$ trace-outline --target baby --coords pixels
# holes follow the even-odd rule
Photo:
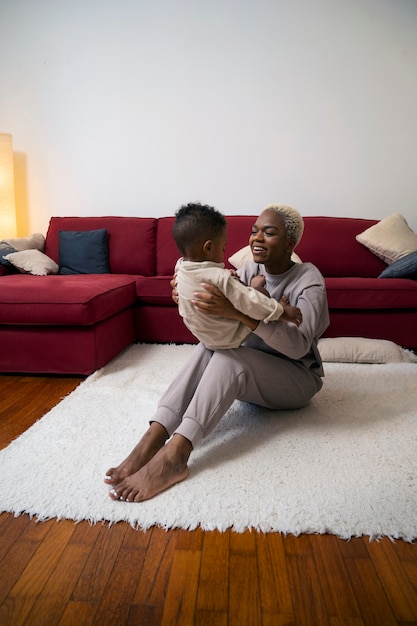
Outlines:
[[[182,256],[177,262],[175,269],[177,286],[179,311],[187,327],[207,348],[212,350],[238,348],[250,333],[249,329],[242,323],[234,319],[215,317],[202,313],[193,306],[194,292],[202,290],[201,282],[210,283],[217,287],[233,305],[237,309],[251,318],[266,323],[277,320],[294,323],[299,326],[302,320],[301,309],[289,305],[288,299],[284,296],[280,302],[270,297],[264,287],[264,276],[255,277],[252,281],[253,288],[243,285],[233,273],[224,267],[224,253],[227,237],[227,225],[224,216],[211,206],[194,203],[190,203],[181,207],[176,213],[173,228],[173,237]]]

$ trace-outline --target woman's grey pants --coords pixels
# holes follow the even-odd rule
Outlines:
[[[210,351],[201,343],[194,348],[192,356],[172,382],[161,398],[156,412],[151,421],[156,421],[164,426],[169,435],[180,434],[189,440],[194,449],[201,439],[211,432],[235,400],[245,401],[271,409],[296,409],[305,406],[322,386],[321,378],[300,364],[265,352],[244,346],[234,349]]]

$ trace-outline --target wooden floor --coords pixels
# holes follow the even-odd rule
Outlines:
[[[0,515],[0,624],[6,626],[22,625],[37,626],[141,625],[262,626],[306,625],[353,626],[417,625],[417,545],[387,539],[370,543],[367,538],[355,538],[348,542],[328,535],[283,536],[279,534],[188,531],[176,530],[166,532],[156,527],[145,533],[134,530],[124,523],[90,526],[86,521],[76,525],[71,521],[37,523],[25,515],[17,517],[4,513]],[[81,379],[76,378],[13,376],[0,375],[0,447],[4,447],[76,387]]]

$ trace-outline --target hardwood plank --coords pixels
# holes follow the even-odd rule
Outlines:
[[[201,609],[197,608],[196,613],[195,620],[193,626],[228,626],[228,610],[224,611],[219,611],[207,609]]]
[[[417,591],[417,562],[409,561],[411,560],[405,560],[407,561],[402,561],[402,565],[405,573],[407,575],[408,579],[413,586],[414,590]]]
[[[122,548],[128,548],[143,549],[146,551],[149,545],[150,540],[152,533],[151,531],[144,531],[139,529],[135,529],[128,524],[125,535],[123,539]]]
[[[295,535],[288,535],[283,537],[283,541],[285,553],[288,556],[292,555],[297,556],[312,556],[312,549],[309,535],[293,536]]]
[[[161,622],[161,626],[194,626],[194,622],[201,556],[201,551],[185,550],[176,550],[174,553],[171,572]]]
[[[0,449],[4,448],[13,440],[29,428],[36,420],[40,418],[81,383],[84,378],[72,377],[14,376],[2,374],[0,378]]]
[[[383,586],[397,620],[408,622],[417,621],[417,591],[410,582],[405,573],[400,561],[395,552],[394,545],[387,537],[377,542],[373,542],[368,544],[367,548],[375,568],[378,572],[379,578]]]
[[[125,623],[128,617],[130,608],[136,589],[140,575],[145,553],[145,549],[141,548],[121,548],[114,566],[103,596],[93,622],[94,626],[117,626]]]
[[[262,614],[262,626],[297,626],[297,624],[294,617],[286,615],[276,614],[270,613],[272,614]]]
[[[320,535],[315,537],[311,543],[313,550],[314,558],[328,615],[333,618],[360,618],[360,612],[352,589],[344,562],[340,552],[337,538],[330,535]]]
[[[74,524],[65,520],[51,526],[48,533],[17,581],[0,610],[1,622],[9,624],[21,624],[25,621],[51,574],[57,565],[74,530]]]
[[[242,533],[230,532],[229,587],[229,626],[238,626],[242,624],[249,626],[254,626],[261,623],[261,607],[257,555],[256,532],[249,530]]]
[[[338,538],[337,541],[339,550],[343,558],[368,558],[369,556],[366,548],[366,544],[369,543],[369,539],[364,537],[352,537],[350,540],[346,540]]]
[[[8,515],[10,515],[6,512],[0,512],[0,536],[1,538],[1,533],[3,524],[8,520]]]
[[[0,563],[5,557],[5,556],[22,534],[27,526],[29,525],[30,519],[28,515],[22,515],[16,518],[10,513],[6,513],[0,530]]]
[[[53,521],[38,524],[30,523],[30,516],[21,516],[21,521],[26,523],[23,528],[23,532],[19,532],[18,538],[12,544],[7,552],[3,552],[1,559],[0,578],[0,604],[3,602],[17,582],[31,559],[35,554],[53,523]],[[13,532],[9,534],[13,537]]]
[[[330,620],[330,626],[364,626],[364,623],[361,617],[331,617]]]
[[[152,606],[161,608],[164,604],[172,563],[175,544],[175,531],[169,532],[157,527],[153,527],[152,532],[146,553],[143,566],[135,595],[132,604],[144,607]]]
[[[205,624],[206,615],[213,613],[213,621],[223,620],[225,614],[227,618],[229,595],[229,552],[230,532],[222,533],[220,531],[204,532],[204,539],[202,547],[201,562],[197,601],[197,605],[198,623]]]
[[[312,551],[309,536],[303,536],[298,544],[294,537],[284,544],[287,557],[287,564],[295,616],[297,626],[329,626],[329,621],[316,566]]]
[[[192,550],[202,550],[204,533],[200,527],[195,530],[191,532],[187,530],[179,529],[175,529],[175,549]]]
[[[249,530],[244,531],[246,532],[238,533],[234,532],[230,532],[230,552],[234,554],[249,554],[256,555],[257,546],[256,545],[256,532]]]
[[[395,552],[401,562],[408,561],[413,562],[417,562],[417,542],[412,543],[401,540],[396,540],[393,544]]]
[[[95,603],[71,601],[69,601],[61,618],[57,626],[72,626],[76,625],[85,626],[91,626],[93,622],[98,606]]]
[[[346,559],[345,563],[348,570],[351,583],[365,626],[398,626],[397,621],[393,613],[389,602],[385,594],[377,574],[370,559]]]
[[[65,610],[75,584],[84,566],[88,556],[89,550],[87,546],[83,544],[69,542],[61,557],[57,563],[48,580],[30,611],[25,621],[29,624],[35,624],[38,626],[49,626],[59,622]]]
[[[92,548],[99,535],[102,528],[102,525],[98,523],[96,524],[91,524],[86,521],[82,521],[75,524],[74,532],[71,538],[71,543],[79,543],[87,545]]]
[[[126,622],[126,626],[160,626],[162,618],[163,608],[162,606],[145,606],[131,605],[128,618]]]
[[[94,550],[90,551],[89,557],[73,591],[73,600],[79,602],[100,602],[112,572],[113,567],[116,560],[127,529],[127,524],[119,523],[110,527],[106,526],[101,527],[94,545]]]
[[[256,536],[258,561],[260,593],[261,597],[261,609],[264,623],[268,614],[274,614],[277,622],[278,619],[285,620],[289,620],[289,624],[294,618],[294,614],[284,546],[283,539],[279,533],[272,533],[270,534],[260,533]]]

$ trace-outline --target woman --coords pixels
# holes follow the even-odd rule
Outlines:
[[[217,424],[235,400],[245,401],[275,410],[303,408],[322,387],[323,368],[316,343],[329,324],[329,318],[324,280],[319,271],[310,263],[295,264],[290,257],[302,234],[304,225],[300,215],[294,208],[283,205],[270,205],[261,213],[253,227],[249,241],[254,261],[246,262],[237,272],[241,281],[248,285],[260,281],[271,297],[280,300],[285,294],[292,306],[300,307],[303,321],[300,326],[275,321],[266,325],[236,310],[217,288],[205,283],[201,284],[205,291],[197,292],[194,304],[202,313],[235,319],[247,326],[252,333],[243,345],[235,349],[212,351],[200,343],[195,349],[191,358],[163,395],[148,430],[128,457],[118,466],[108,470],[104,481],[111,486],[110,495],[112,499],[130,502],[139,502],[150,498],[188,477],[188,460],[193,449]]]

